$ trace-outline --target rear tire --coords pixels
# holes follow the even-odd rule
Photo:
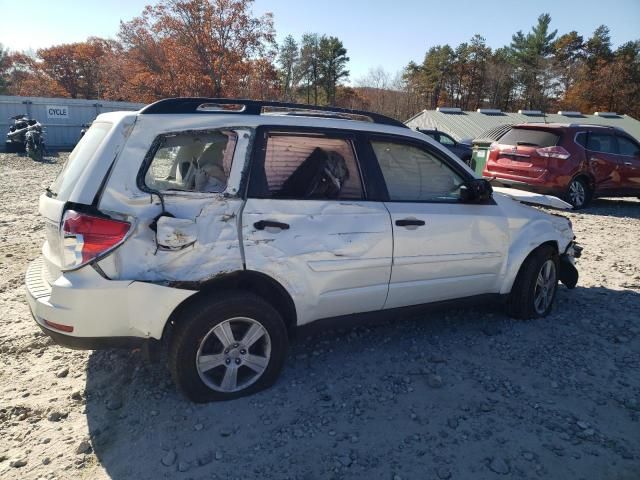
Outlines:
[[[282,370],[288,347],[287,329],[280,315],[269,303],[251,292],[225,292],[213,298],[202,296],[182,311],[175,330],[170,340],[168,366],[174,381],[180,391],[192,401],[200,403],[232,399],[254,393],[273,385]]]
[[[578,210],[586,207],[590,202],[592,198],[592,192],[588,183],[584,177],[577,177],[571,181],[568,187],[566,197],[567,202],[571,204],[575,210]]]
[[[555,250],[551,246],[545,245],[533,251],[524,261],[517,276],[506,304],[506,311],[509,316],[520,319],[529,319],[547,316],[551,310],[555,299],[558,281],[558,256]]]

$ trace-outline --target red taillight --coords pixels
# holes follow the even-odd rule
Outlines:
[[[551,147],[540,148],[536,149],[536,153],[540,156],[550,158],[567,159],[570,157],[570,153],[567,150],[560,146],[549,146]]]
[[[130,227],[130,223],[123,221],[89,215],[71,210],[67,210],[63,217],[61,233],[62,237],[62,250],[63,268],[75,268],[82,265],[107,252],[119,244],[125,237]]]

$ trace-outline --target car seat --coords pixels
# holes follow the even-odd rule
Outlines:
[[[327,199],[334,199],[338,197],[349,175],[348,169],[344,158],[337,152],[317,147],[294,171],[285,181],[276,196],[282,198]]]

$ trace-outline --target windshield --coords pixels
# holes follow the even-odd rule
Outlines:
[[[67,201],[75,185],[88,161],[94,154],[112,127],[112,124],[107,122],[94,122],[73,150],[59,175],[49,189],[50,194],[61,200]]]

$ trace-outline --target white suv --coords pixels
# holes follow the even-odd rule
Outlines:
[[[238,397],[272,385],[284,364],[290,333],[298,326],[320,319],[491,294],[505,298],[508,314],[518,318],[544,317],[551,310],[558,280],[574,288],[578,275],[572,259],[579,253],[569,220],[534,209],[495,191],[438,143],[392,119],[367,112],[240,100],[184,98],[163,100],[137,111],[100,114],[72,153],[59,176],[41,198],[39,208],[46,221],[47,236],[42,256],[31,264],[26,275],[27,297],[37,324],[58,343],[74,348],[106,348],[163,342],[168,348],[169,366],[177,386],[191,399],[198,402]],[[565,206],[559,199],[518,191],[527,202]]]

